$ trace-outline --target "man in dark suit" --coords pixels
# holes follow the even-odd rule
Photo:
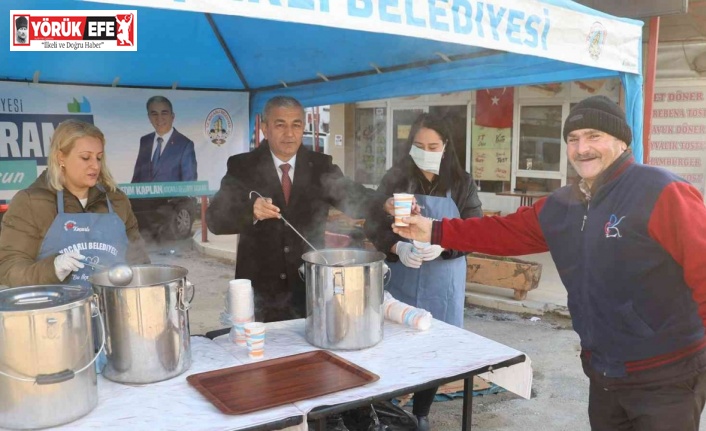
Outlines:
[[[306,317],[306,288],[298,273],[298,268],[303,264],[302,254],[311,250],[307,244],[279,218],[280,214],[317,248],[324,246],[324,231],[330,207],[335,207],[353,217],[364,218],[372,208],[382,208],[384,197],[380,197],[373,191],[344,177],[339,167],[333,164],[331,156],[307,150],[301,143],[305,125],[304,108],[295,98],[278,96],[269,100],[264,109],[262,131],[266,139],[254,151],[229,157],[227,173],[222,180],[220,189],[212,200],[206,215],[208,228],[215,234],[240,234],[238,247],[235,277],[252,280],[255,297],[255,319],[266,322]],[[251,194],[254,190],[263,197]]]
[[[147,102],[148,119],[156,131],[140,138],[140,146],[133,174],[132,183],[155,182],[197,181],[197,165],[193,142],[173,128],[174,114],[171,102],[163,96],[153,96]]]

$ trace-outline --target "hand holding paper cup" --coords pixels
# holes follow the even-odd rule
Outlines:
[[[433,224],[433,220],[432,219],[420,216],[412,216],[408,219],[408,223],[401,227],[395,223],[392,224],[392,231],[404,238],[425,242],[430,242]]]
[[[402,221],[402,217],[409,217],[411,214],[412,208],[414,201],[414,195],[406,193],[394,193],[393,197],[394,199],[394,206],[395,226],[408,226],[408,224]]]

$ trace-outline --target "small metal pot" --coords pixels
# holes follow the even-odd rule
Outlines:
[[[21,286],[0,291],[0,428],[33,429],[60,425],[76,420],[94,409],[98,401],[96,372],[93,363],[98,355],[94,350],[91,320],[92,312],[98,313],[96,300],[90,287],[63,285]]]
[[[94,274],[91,280],[100,297],[100,303],[105,316],[106,336],[106,365],[102,373],[106,378],[121,383],[146,384],[170,379],[186,371],[191,365],[190,337],[188,318],[188,310],[194,294],[194,286],[185,278],[188,272],[184,267],[165,265],[136,265],[131,267],[133,272],[132,282],[125,286],[116,286],[110,283],[107,270]]]
[[[307,299],[307,312],[305,334],[307,341],[314,346],[334,350],[358,350],[373,346],[382,340],[384,317],[382,308],[383,296],[383,277],[390,271],[384,263],[384,253],[353,249],[326,249],[303,254]]]

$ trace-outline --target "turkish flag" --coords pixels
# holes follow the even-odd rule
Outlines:
[[[476,101],[475,124],[482,126],[497,128],[507,128],[512,127],[513,123],[514,88],[510,87],[481,90],[476,90]]]

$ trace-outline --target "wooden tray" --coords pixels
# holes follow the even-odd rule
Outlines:
[[[311,352],[191,375],[186,380],[225,414],[242,414],[286,404],[367,384],[379,380],[378,376],[326,350],[317,350]]]

